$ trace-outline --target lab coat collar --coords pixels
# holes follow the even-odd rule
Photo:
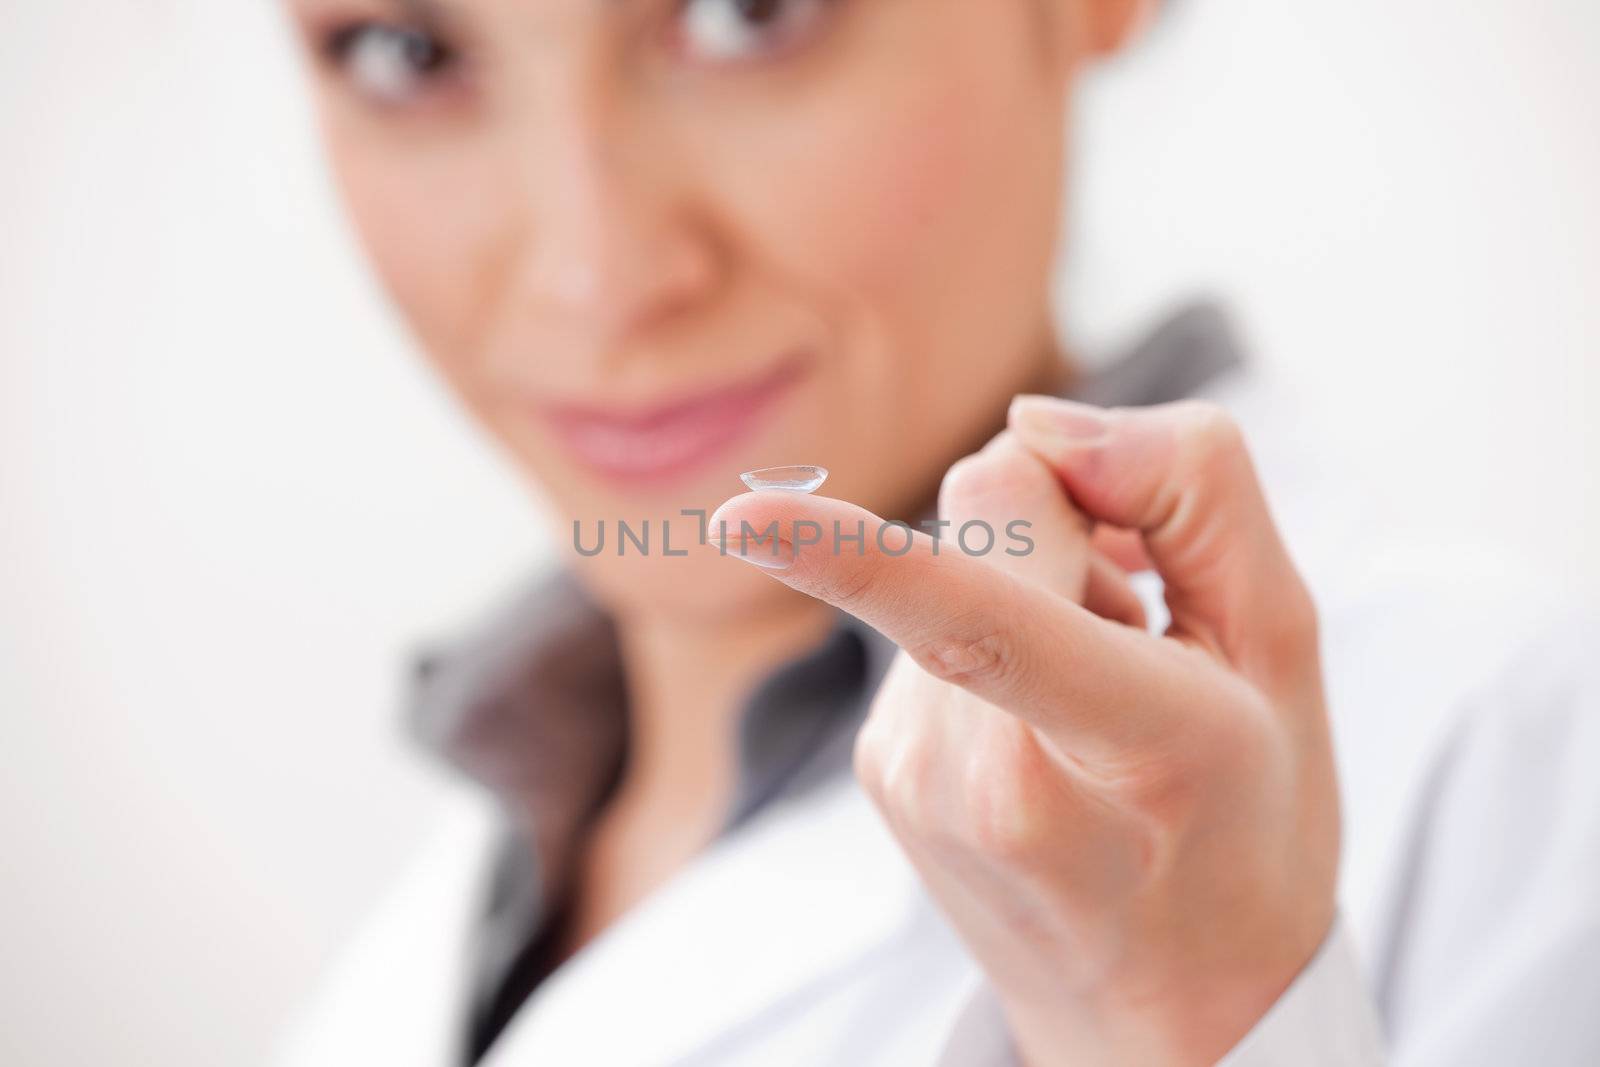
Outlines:
[[[539,985],[483,1060],[484,1067],[506,1067],[526,1063],[664,1064],[713,1062],[718,1048],[758,1021],[803,1011],[809,998],[824,995],[833,983],[913,931],[926,905],[916,876],[864,795],[847,776],[806,794],[775,801],[712,845],[701,856],[584,947]]]

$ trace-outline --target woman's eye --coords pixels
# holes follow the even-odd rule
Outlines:
[[[831,0],[684,0],[680,21],[680,33],[684,48],[693,58],[713,62],[726,62],[755,58],[778,51],[805,35],[819,19]]]
[[[383,104],[404,104],[420,96],[436,81],[449,72],[455,62],[455,55],[437,36],[421,28],[365,21],[337,31],[329,41],[329,53],[358,92]]]

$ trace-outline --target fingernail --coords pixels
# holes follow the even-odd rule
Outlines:
[[[1023,395],[1013,399],[1009,414],[1010,425],[1022,433],[1080,446],[1100,441],[1109,434],[1110,416],[1106,410],[1095,406],[1044,396]]]
[[[791,543],[775,538],[762,539],[755,537],[748,538],[735,534],[722,538],[714,533],[707,537],[708,543],[716,547],[721,555],[733,557],[767,571],[784,571],[793,567],[795,554]]]

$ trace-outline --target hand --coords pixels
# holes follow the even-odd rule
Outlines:
[[[1321,682],[1315,609],[1276,532],[1238,429],[1216,408],[1192,402],[1147,409],[1110,411],[1028,396],[1012,404],[1009,431],[951,469],[940,493],[943,542],[891,525],[844,501],[773,491],[736,496],[711,517],[711,533],[726,529],[725,550],[766,566],[777,579],[855,614],[901,646],[855,745],[855,769],[928,887],[994,983],[1022,1058],[1031,1066],[1213,1064],[1241,1039],[1313,957],[1332,925],[1338,848],[1338,802]],[[1125,578],[1096,547],[1132,540],[1163,579],[1173,624],[1163,637],[1147,633]],[[1031,521],[1032,553],[967,556],[954,542],[963,523],[984,521],[1002,537],[1014,519]],[[778,544],[743,535],[777,523]],[[852,534],[865,522],[865,544],[834,539]]]

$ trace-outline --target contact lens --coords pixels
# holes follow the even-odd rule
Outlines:
[[[797,465],[762,469],[741,474],[741,479],[752,491],[772,489],[801,493],[811,493],[818,490],[830,474],[826,468],[807,465]]]

